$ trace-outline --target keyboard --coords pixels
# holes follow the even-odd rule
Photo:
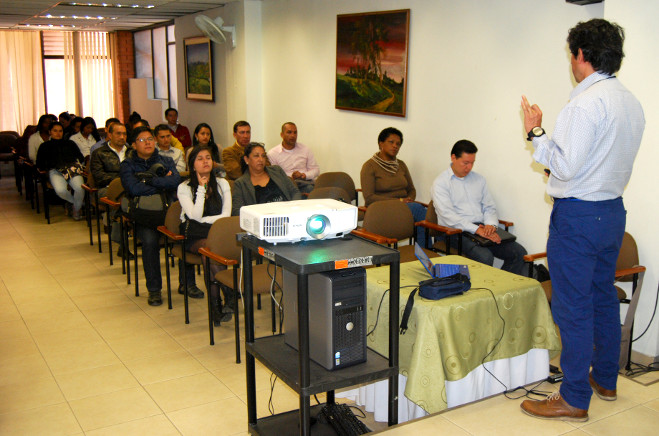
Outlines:
[[[318,417],[319,421],[329,423],[339,436],[355,436],[365,434],[372,431],[361,421],[355,416],[350,407],[344,404],[340,404],[336,403],[332,404],[328,403],[322,408]]]

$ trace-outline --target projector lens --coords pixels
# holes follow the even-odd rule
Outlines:
[[[308,234],[312,237],[316,239],[323,239],[326,235],[326,230],[329,226],[329,221],[326,216],[322,215],[313,215],[308,219],[306,229]]]

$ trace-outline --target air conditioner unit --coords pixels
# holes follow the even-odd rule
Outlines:
[[[358,218],[358,210],[355,206],[331,199],[308,199],[283,202],[278,202],[259,204],[240,207],[240,225],[242,229],[258,238],[271,243],[290,242],[341,237],[356,228]]]

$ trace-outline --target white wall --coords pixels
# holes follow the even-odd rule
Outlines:
[[[567,31],[579,21],[606,16],[618,21],[628,30],[627,55],[620,77],[642,101],[649,125],[625,199],[628,211],[628,230],[638,238],[642,262],[649,267],[644,286],[645,294],[637,315],[637,326],[647,326],[653,307],[658,268],[649,261],[659,255],[657,232],[647,235],[650,221],[656,221],[657,201],[645,191],[658,183],[649,166],[658,160],[651,126],[659,115],[651,72],[656,71],[657,32],[649,23],[659,8],[653,0],[611,0],[592,6],[574,6],[559,0],[509,0],[503,3],[477,0],[333,0],[268,0],[261,3],[248,0],[217,9],[228,24],[240,23],[238,46],[224,58],[216,56],[216,85],[224,80],[228,95],[216,98],[215,104],[189,102],[179,95],[181,117],[190,125],[206,120],[226,138],[223,146],[232,142],[230,127],[236,119],[246,118],[251,122],[255,140],[264,140],[269,148],[278,143],[280,124],[289,120],[297,122],[300,141],[312,147],[323,171],[345,170],[359,183],[360,166],[377,150],[377,134],[386,126],[398,127],[404,133],[404,144],[399,156],[411,168],[420,201],[428,201],[431,182],[448,165],[451,146],[459,139],[470,138],[479,148],[476,170],[487,177],[501,217],[515,221],[514,231],[530,253],[544,251],[551,204],[545,193],[545,179],[540,166],[534,164],[522,124],[519,104],[522,93],[544,110],[544,128],[551,133],[558,112],[566,104],[573,85],[566,41]],[[411,8],[407,108],[406,118],[375,115],[334,109],[336,34],[336,15],[350,13]],[[178,69],[182,71],[182,37],[199,35],[190,16],[176,20]],[[634,348],[648,355],[658,355],[656,319],[650,332]],[[179,93],[183,92],[183,74],[179,74]]]

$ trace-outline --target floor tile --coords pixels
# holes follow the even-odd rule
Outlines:
[[[206,373],[207,369],[196,359],[186,351],[179,351],[174,353],[134,360],[128,360],[124,362],[127,367],[142,385],[147,385],[159,382],[197,374]]]
[[[132,388],[124,390],[82,399],[70,401],[71,407],[80,424],[84,431],[87,431],[123,423],[150,416],[161,414],[162,412],[145,391],[141,388]]]
[[[138,382],[123,364],[117,364],[88,369],[80,371],[64,373],[54,376],[65,397],[68,401],[109,393],[139,386]]]
[[[81,434],[81,429],[75,417],[68,404],[64,403],[51,405],[3,415],[0,415],[0,429],[3,434],[15,436],[25,436],[44,435],[55,436],[59,435],[64,436],[69,436],[75,434]]]
[[[63,403],[65,399],[52,376],[47,378],[20,381],[22,383],[6,385],[2,388],[2,398],[0,402],[0,414],[12,412],[22,411],[39,407]]]
[[[165,415],[156,415],[120,424],[86,432],[86,436],[114,436],[118,435],[125,436],[142,436],[147,435],[170,436],[178,436],[180,433]]]
[[[228,399],[167,413],[167,415],[181,433],[186,436],[209,435],[223,436],[235,434],[243,431],[247,431],[247,412],[245,404],[236,397],[233,397]]]
[[[606,436],[631,435],[646,436],[656,435],[659,422],[659,411],[650,409],[643,406],[637,406],[605,418],[593,423],[587,423],[581,427],[583,431],[591,435]]]
[[[204,404],[236,396],[232,392],[214,376],[208,373],[203,373],[194,375],[182,377],[147,385],[144,387],[161,409],[166,412],[174,411]]]

